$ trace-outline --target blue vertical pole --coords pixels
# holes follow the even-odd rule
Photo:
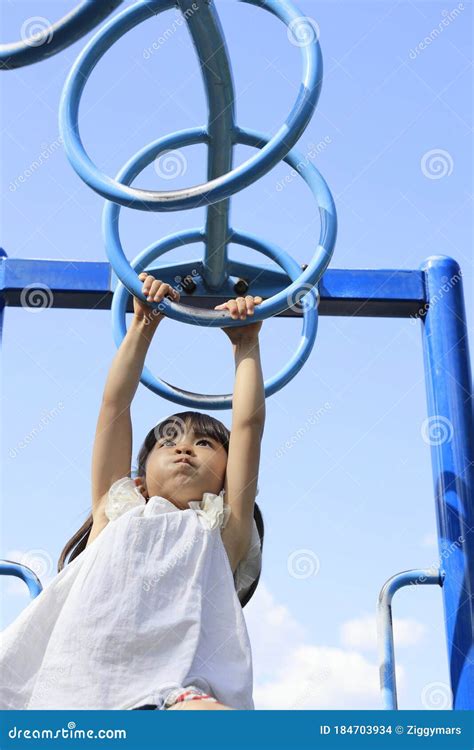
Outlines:
[[[474,488],[473,474],[474,468],[472,386],[461,269],[454,259],[444,256],[431,256],[421,267],[425,274],[427,310],[422,316],[422,331],[428,410],[428,419],[423,426],[424,437],[431,446],[432,468],[434,484],[441,570],[445,573],[443,589],[444,611],[453,705],[453,709],[460,710],[474,709]]]

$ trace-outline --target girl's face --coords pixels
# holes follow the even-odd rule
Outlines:
[[[169,437],[160,437],[148,456],[146,464],[145,483],[148,497],[158,495],[172,501],[179,509],[187,509],[189,500],[202,500],[203,492],[219,493],[224,485],[228,454],[224,447],[215,439],[195,433],[194,430],[186,427],[185,433],[180,429]]]

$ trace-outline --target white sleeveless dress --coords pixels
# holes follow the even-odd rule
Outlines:
[[[95,540],[73,560],[29,603],[12,624],[2,632],[0,644],[0,709],[131,709],[144,704],[156,704],[160,709],[170,690],[194,684],[234,709],[253,709],[252,687],[253,679],[251,647],[240,601],[261,570],[260,538],[254,520],[250,550],[233,575],[221,535],[231,509],[224,503],[224,494],[204,493],[202,501],[191,501],[187,510],[179,510],[169,500],[155,495],[146,502],[132,479],[125,477],[112,484],[105,511],[110,521]]]

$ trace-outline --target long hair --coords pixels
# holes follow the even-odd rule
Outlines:
[[[185,411],[171,415],[149,431],[138,453],[136,476],[144,476],[148,457],[158,440],[166,435],[177,434],[186,427],[214,439],[222,445],[228,454],[230,431],[223,423],[209,415],[193,411]],[[93,517],[92,512],[79,530],[67,542],[60,555],[57,568],[59,572],[85,549],[93,525]],[[254,502],[254,518],[260,538],[260,549],[263,550],[264,530],[263,518],[258,504]],[[255,592],[260,578],[260,573],[251,586],[241,603],[244,608]]]

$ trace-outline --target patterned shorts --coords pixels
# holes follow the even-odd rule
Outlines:
[[[191,686],[177,688],[171,691],[167,696],[160,710],[166,710],[176,703],[193,700],[206,700],[214,702],[219,702],[211,695],[206,693],[196,686],[190,685]],[[157,704],[145,704],[132,710],[141,710],[145,709],[152,710],[157,710]]]

